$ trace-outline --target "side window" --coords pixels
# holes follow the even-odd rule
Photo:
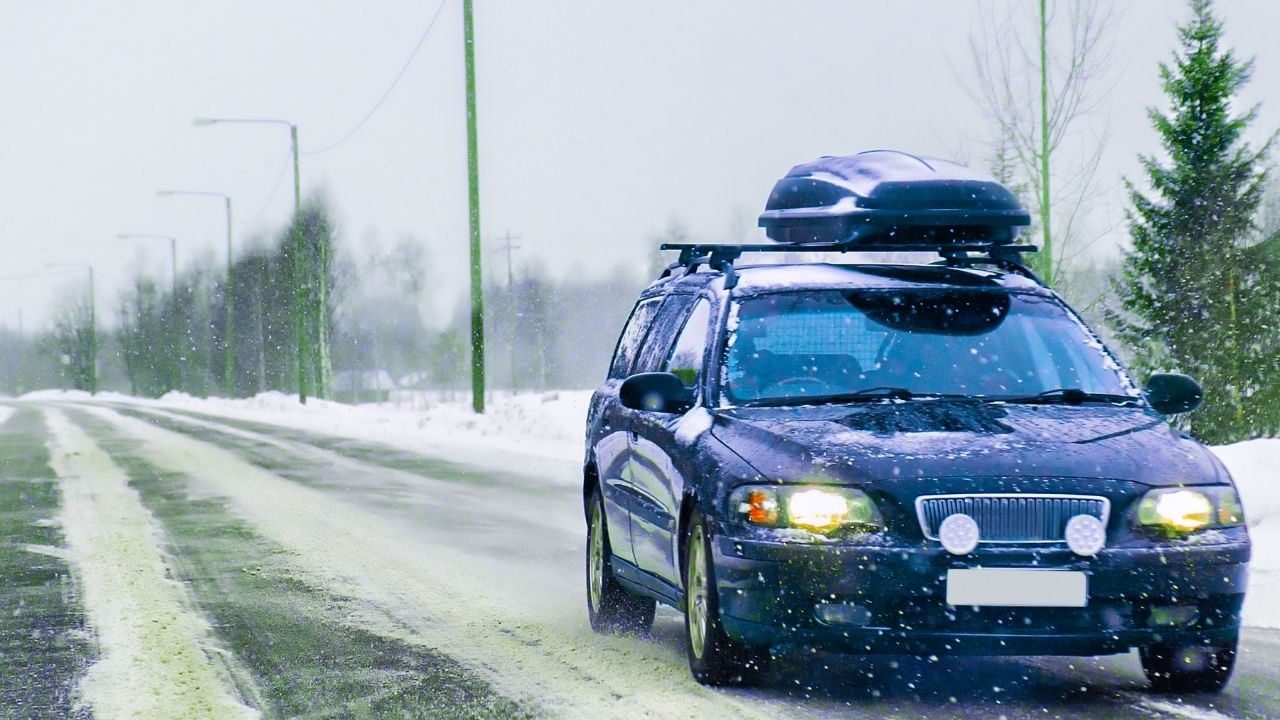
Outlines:
[[[691,312],[662,369],[677,375],[687,387],[694,387],[703,366],[711,315],[711,305],[706,299],[699,299]]]
[[[662,297],[642,301],[636,305],[619,339],[610,369],[608,377],[612,379],[623,379],[628,375],[641,342],[650,326],[651,322],[661,303]]]
[[[694,298],[689,295],[669,295],[653,321],[651,331],[644,340],[638,354],[637,362],[633,367],[634,372],[648,372],[660,370],[667,359],[675,337],[685,321],[694,302]]]

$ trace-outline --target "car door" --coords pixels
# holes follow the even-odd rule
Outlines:
[[[621,406],[618,395],[619,386],[631,372],[643,343],[663,302],[662,296],[638,301],[621,335],[605,384],[598,390],[593,399],[588,426],[593,428],[593,452],[604,502],[608,535],[613,556],[634,564],[631,539],[630,512],[632,494],[629,490],[629,434],[631,420],[630,411]]]
[[[637,412],[632,420],[630,478],[636,497],[631,513],[632,543],[638,567],[678,587],[677,532],[680,502],[684,495],[685,480],[674,459],[675,454],[689,449],[678,442],[676,434],[685,419],[665,413]],[[712,305],[706,298],[698,298],[685,307],[673,338],[660,352],[656,369],[677,375],[686,386],[696,391],[701,380],[712,319]],[[694,413],[706,412],[695,405]]]

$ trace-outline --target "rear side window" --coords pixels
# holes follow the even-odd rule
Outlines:
[[[703,298],[696,303],[672,349],[663,369],[678,376],[686,387],[695,387],[702,369],[707,342],[707,336],[711,318],[710,303]]]
[[[652,298],[638,303],[634,309],[621,335],[613,358],[608,377],[612,379],[622,379],[628,375],[633,364],[637,351],[663,298]]]
[[[689,295],[670,295],[654,319],[649,334],[643,341],[636,363],[633,367],[633,372],[647,372],[658,371],[662,368],[670,354],[676,336],[684,324],[694,303],[694,297]]]

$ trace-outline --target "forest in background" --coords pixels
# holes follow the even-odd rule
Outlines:
[[[1025,237],[1044,248],[1029,261],[1143,376],[1156,371],[1183,371],[1205,381],[1206,409],[1178,421],[1205,440],[1219,442],[1280,433],[1280,185],[1270,175],[1271,138],[1253,148],[1244,139],[1256,112],[1231,105],[1251,76],[1252,62],[1232,55],[1210,0],[1192,0],[1170,60],[1158,68],[1166,106],[1149,112],[1161,152],[1139,156],[1144,175],[1111,189],[1097,179],[1097,161],[1107,149],[1105,123],[1094,115],[1111,60],[1111,5],[1093,0],[1069,0],[1052,17],[1020,5],[1001,14],[984,5],[987,16],[973,35],[974,99],[989,115],[990,134],[977,161],[1020,196],[1035,218]],[[313,194],[288,227],[244,243],[229,269],[207,262],[188,265],[170,282],[140,274],[125,293],[96,309],[82,292],[69,296],[58,309],[51,327],[34,335],[0,329],[0,391],[13,394],[44,387],[115,390],[154,397],[174,390],[196,395],[248,396],[265,391],[297,392],[304,381],[310,395],[354,402],[386,399],[392,391],[428,391],[447,395],[469,386],[469,316],[465,297],[448,308],[434,305],[429,288],[440,273],[455,272],[432,264],[433,238],[401,237],[389,246],[344,236],[329,200]],[[519,391],[596,387],[635,295],[662,267],[658,243],[742,241],[747,233],[738,221],[720,238],[693,237],[674,217],[650,242],[643,268],[625,264],[602,276],[575,270],[553,272],[537,262],[504,263],[493,242],[485,258],[486,371],[490,387]],[[1123,257],[1101,262],[1088,248],[1109,232],[1090,209],[1122,197],[1130,244]],[[1088,152],[1063,152],[1084,137]],[[302,341],[315,352],[296,352]]]

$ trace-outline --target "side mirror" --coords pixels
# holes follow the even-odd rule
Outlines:
[[[662,372],[637,373],[629,377],[622,383],[619,392],[621,404],[628,409],[667,413],[681,413],[693,406],[694,390],[685,387],[681,380],[674,374]]]
[[[1153,409],[1163,414],[1175,414],[1189,412],[1197,408],[1203,399],[1203,391],[1199,384],[1187,375],[1175,373],[1156,373],[1149,377],[1144,393],[1147,401]]]

